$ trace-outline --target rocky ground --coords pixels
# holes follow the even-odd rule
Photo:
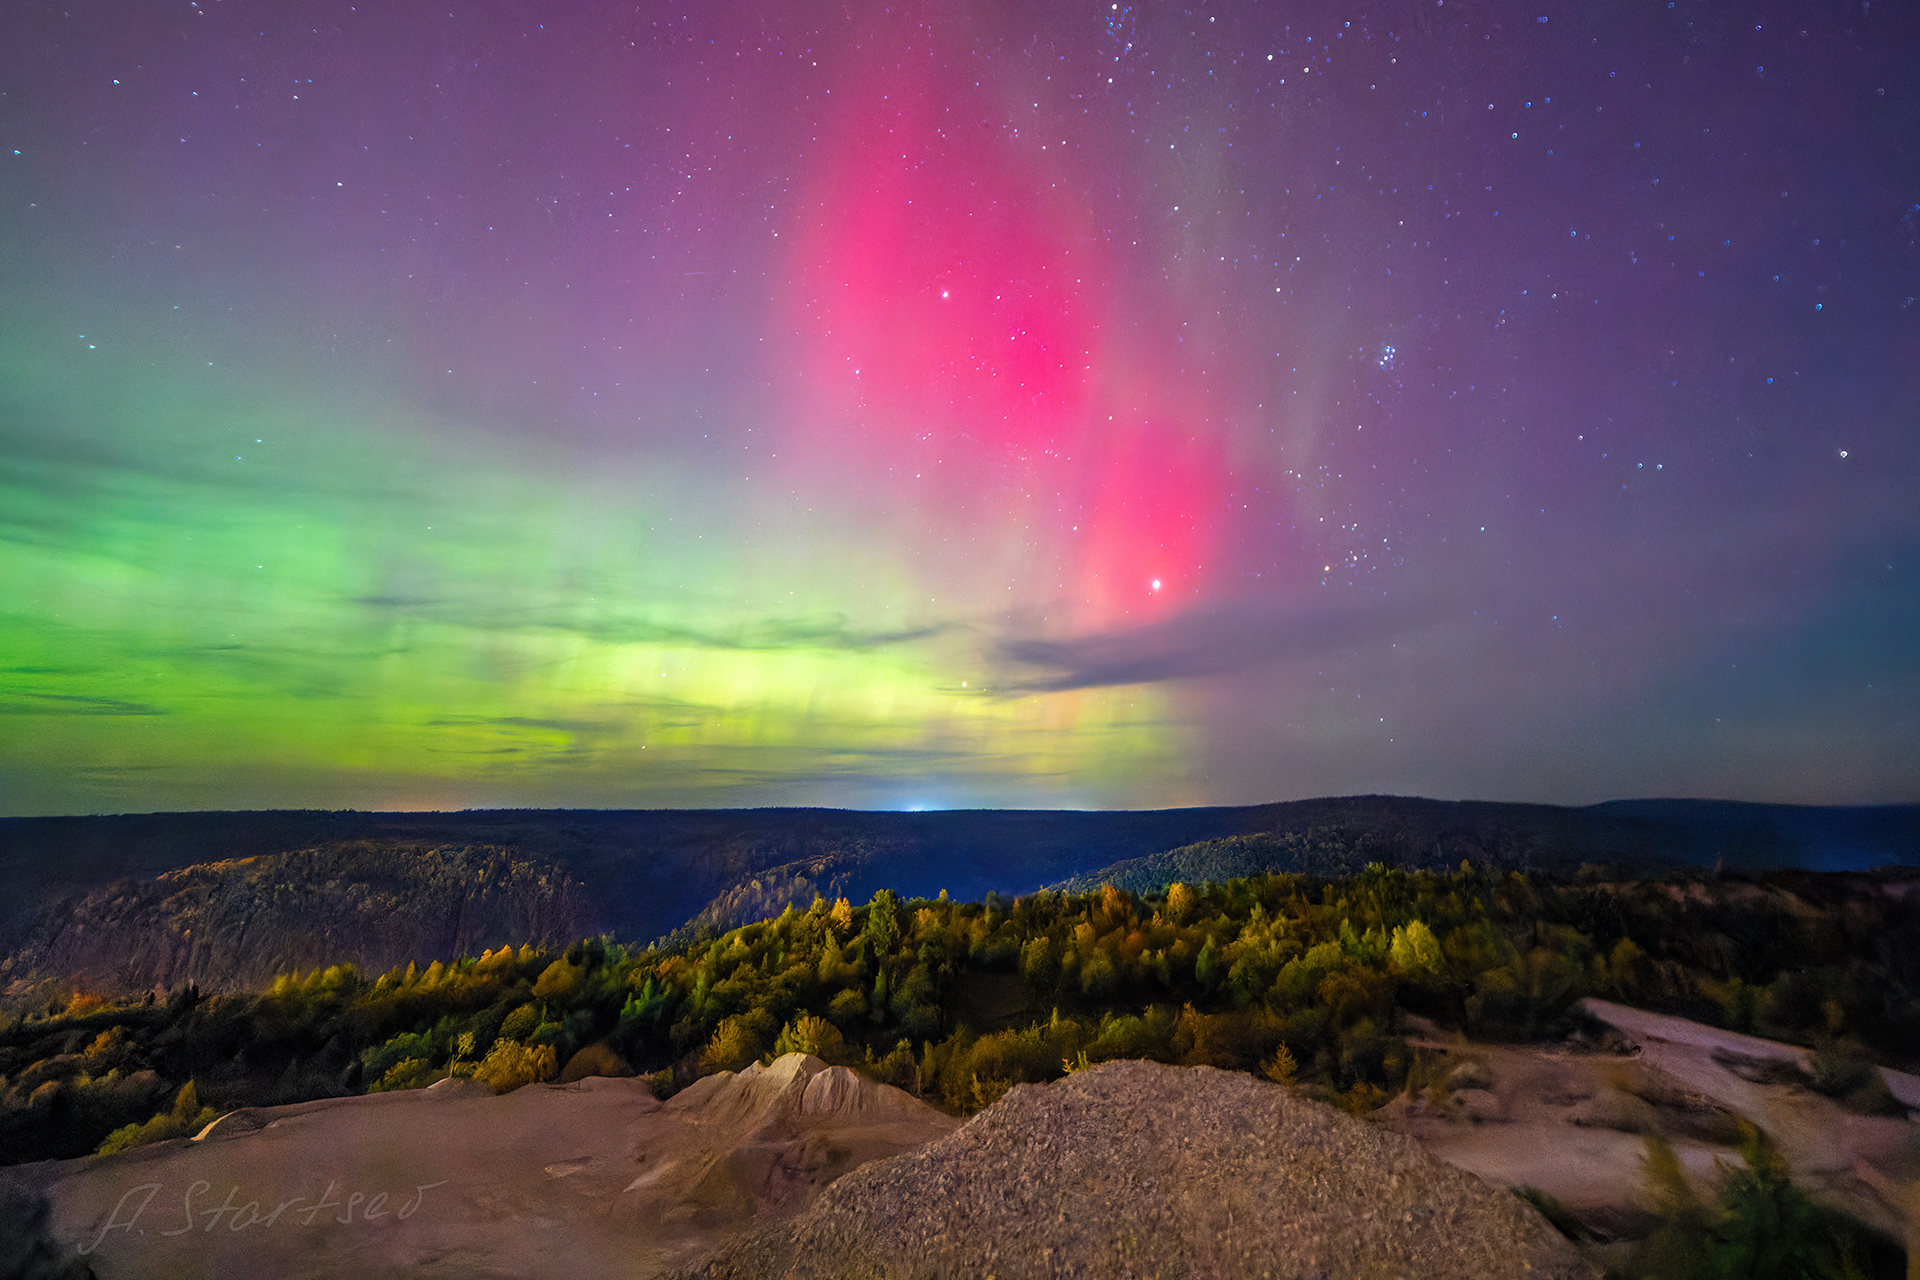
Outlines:
[[[1049,1086],[1020,1086],[958,1131],[911,1153],[862,1167],[834,1184],[797,1220],[769,1224],[728,1245],[685,1277],[999,1277],[1316,1277],[1320,1280],[1388,1280],[1392,1278],[1597,1277],[1600,1272],[1520,1200],[1427,1155],[1417,1143],[1244,1074],[1143,1062],[1113,1062],[1086,1069]]]
[[[914,1277],[1282,1277],[1286,1280],[1401,1277],[1596,1277],[1614,1257],[1605,1245],[1581,1254],[1510,1190],[1527,1185],[1552,1194],[1601,1237],[1629,1238],[1648,1223],[1643,1162],[1649,1133],[1669,1140],[1705,1197],[1737,1157],[1742,1120],[1763,1129],[1811,1195],[1913,1248],[1920,1201],[1920,1079],[1887,1070],[1875,1115],[1807,1089],[1808,1051],[1602,1002],[1587,1003],[1591,1033],[1565,1045],[1487,1046],[1433,1034],[1424,1043],[1434,1087],[1361,1120],[1245,1074],[1138,1062],[1101,1063],[1048,1086],[1020,1086],[965,1125],[903,1093],[802,1055],[703,1079],[662,1104],[637,1080],[595,1078],[494,1096],[467,1080],[425,1089],[230,1113],[202,1136],[116,1156],[14,1167],[0,1185],[0,1246],[38,1238],[34,1275],[64,1279],[225,1275],[412,1277]]]

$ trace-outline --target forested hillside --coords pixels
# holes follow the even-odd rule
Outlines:
[[[1041,892],[1011,900],[903,899],[885,889],[857,908],[844,897],[669,949],[632,949],[594,938],[557,950],[504,946],[457,961],[363,973],[346,965],[282,976],[265,989],[204,997],[186,985],[166,999],[126,1005],[81,992],[0,1026],[0,1148],[16,1161],[86,1153],[123,1128],[116,1144],[182,1131],[207,1110],[426,1084],[450,1074],[471,1074],[501,1089],[562,1075],[650,1072],[663,1093],[707,1073],[798,1048],[967,1111],[989,1104],[1015,1082],[1043,1080],[1103,1059],[1140,1058],[1259,1071],[1361,1111],[1427,1082],[1404,1033],[1411,1013],[1484,1039],[1532,1039],[1565,1033],[1573,1001],[1590,993],[1823,1049],[1814,1083],[1871,1109],[1888,1105],[1867,1060],[1911,1068],[1920,1026],[1920,873],[1563,881],[1466,867],[1445,874],[1372,868],[1342,879],[1275,874],[1139,897],[1112,886],[1082,896]]]
[[[328,862],[319,896],[385,896],[415,928],[402,953],[425,964],[482,945],[466,933],[446,884],[461,873],[431,867],[423,853],[485,848],[555,880],[579,885],[573,931],[644,942],[748,923],[822,896],[863,902],[884,887],[908,897],[1009,898],[1066,881],[1074,893],[1113,883],[1137,893],[1276,870],[1319,875],[1353,874],[1372,862],[1404,870],[1474,866],[1571,876],[1583,864],[1605,863],[1640,876],[1687,864],[1750,871],[1789,865],[1835,871],[1920,862],[1920,805],[1838,808],[1677,801],[1616,802],[1586,808],[1354,795],[1244,807],[1129,812],[965,811],[910,813],[802,809],[657,811],[476,810],[451,813],[263,812],[0,818],[0,959],[16,958],[5,980],[69,976],[45,942],[77,915],[110,932],[132,923],[135,938],[90,940],[82,950],[136,952],[153,925],[158,878],[190,870],[208,894],[250,893],[233,869],[247,860],[307,854]],[[384,941],[357,950],[363,931],[345,927],[327,955],[324,931],[278,939],[283,963],[388,965]],[[244,982],[259,976],[225,925],[211,934],[202,929],[191,978],[211,991],[223,971]],[[322,917],[343,905],[329,898]]]

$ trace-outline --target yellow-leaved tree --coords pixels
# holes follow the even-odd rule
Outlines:
[[[527,1084],[543,1082],[552,1078],[558,1070],[557,1050],[551,1044],[529,1045],[502,1037],[496,1041],[485,1058],[474,1070],[474,1078],[491,1087],[496,1094],[503,1094]]]
[[[838,1062],[845,1054],[844,1038],[839,1029],[826,1019],[815,1015],[804,1014],[791,1021],[776,1039],[774,1050],[776,1056],[792,1053],[810,1054],[831,1062]]]
[[[129,1124],[114,1131],[101,1143],[96,1154],[111,1154],[147,1144],[195,1135],[219,1116],[211,1107],[203,1107],[199,1102],[195,1083],[191,1079],[179,1090],[171,1111],[159,1113],[146,1122]]]
[[[763,1043],[745,1017],[734,1015],[721,1020],[702,1056],[701,1068],[707,1071],[722,1071],[739,1070],[758,1058],[762,1051]]]
[[[1445,972],[1446,961],[1443,949],[1430,928],[1418,919],[1393,930],[1389,952],[1391,960],[1410,976],[1432,975],[1439,976]]]

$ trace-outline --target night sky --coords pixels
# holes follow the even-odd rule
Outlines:
[[[1163,807],[1370,792],[1570,803],[1652,794],[1848,804],[1920,797],[1920,7],[1904,3],[1405,2],[476,4],[12,1],[0,27],[0,812],[523,806]]]

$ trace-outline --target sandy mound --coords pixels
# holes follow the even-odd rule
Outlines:
[[[640,1081],[593,1078],[569,1085],[531,1086],[501,1097],[452,1083],[425,1090],[248,1110],[222,1118],[198,1140],[155,1145],[120,1156],[26,1166],[8,1171],[50,1204],[46,1232],[57,1245],[80,1252],[101,1279],[213,1275],[297,1277],[649,1277],[696,1258],[759,1218],[799,1211],[833,1178],[867,1160],[897,1154],[951,1131],[958,1122],[899,1091],[806,1056],[790,1055],[767,1067],[710,1077],[662,1105]]]
[[[808,1204],[820,1188],[867,1161],[900,1153],[952,1129],[959,1123],[901,1091],[806,1055],[788,1054],[772,1064],[703,1078],[672,1098],[661,1111],[667,1123],[649,1132],[632,1150],[636,1173],[609,1211],[628,1223],[665,1225],[674,1239],[709,1244],[760,1216],[794,1212]]]
[[[1429,1157],[1414,1142],[1242,1074],[1141,1062],[1114,1062],[1084,1070],[1050,1086],[1020,1086],[961,1129],[917,1151],[867,1165],[834,1183],[798,1219],[759,1227],[685,1275],[703,1277],[997,1277],[1001,1280],[1057,1276],[1308,1277],[1343,1280],[1598,1276],[1573,1248],[1516,1198]]]

